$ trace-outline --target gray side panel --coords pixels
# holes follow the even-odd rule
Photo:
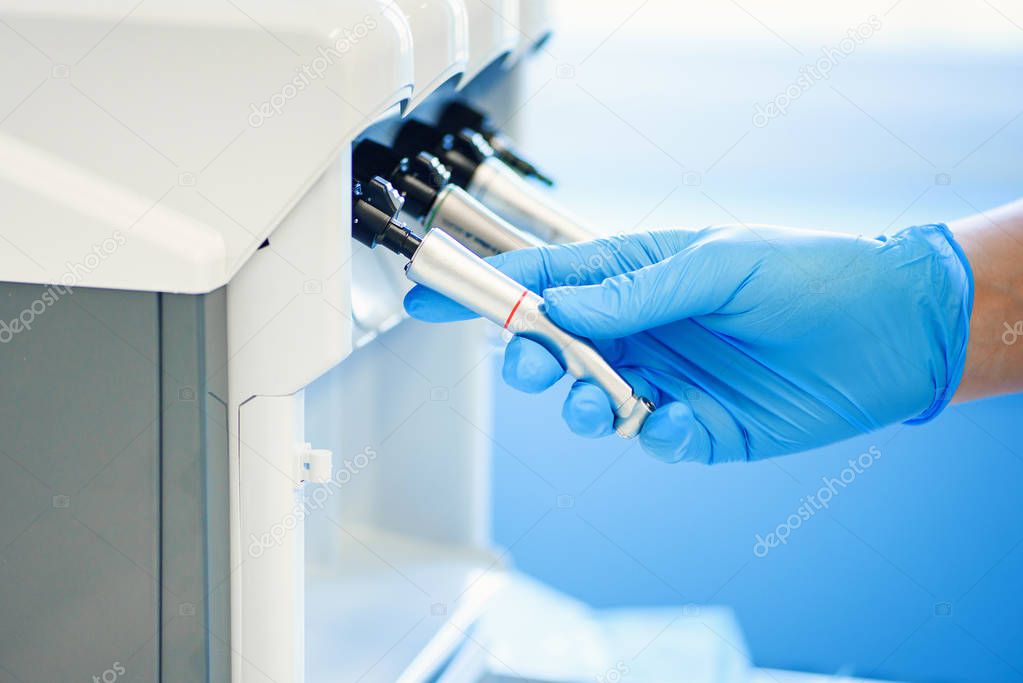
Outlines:
[[[43,286],[0,284],[0,679],[25,683],[82,680],[155,681],[159,674],[159,399],[158,295],[84,289],[62,294]],[[18,331],[10,322],[22,315],[32,328]]]
[[[209,400],[206,415],[207,441],[207,498],[209,622],[211,635],[210,672],[210,683],[229,683],[231,658],[230,639],[230,578],[231,574],[229,522],[229,445],[227,375],[228,350],[227,341],[227,302],[226,288],[207,296],[204,310],[207,354],[206,374]]]
[[[222,382],[209,376],[220,376],[227,357],[224,290],[204,296],[166,295],[161,296],[161,340],[163,365],[162,496],[162,679],[165,683],[229,680],[229,584],[226,407]]]

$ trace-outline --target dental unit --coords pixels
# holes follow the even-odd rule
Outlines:
[[[126,15],[118,3],[0,1],[11,59],[0,60],[6,90],[18,100],[0,130],[0,187],[5,219],[0,230],[0,433],[0,492],[13,511],[0,517],[0,536],[10,546],[0,561],[8,581],[0,582],[0,677],[32,683],[124,676],[143,682],[250,683],[482,683],[495,680],[571,683],[613,666],[619,652],[595,639],[591,622],[552,619],[568,598],[525,578],[496,543],[492,521],[495,437],[485,426],[510,416],[495,413],[492,324],[551,349],[570,374],[600,387],[610,398],[619,435],[635,437],[653,409],[589,342],[565,331],[547,317],[542,298],[488,264],[486,256],[534,246],[590,239],[595,232],[560,208],[541,184],[550,180],[514,148],[531,57],[554,26],[548,0],[370,0],[220,3],[150,0]],[[427,326],[410,322],[401,302],[412,282],[433,288],[491,321]],[[545,658],[528,642],[513,660],[516,676],[480,655],[484,623],[506,643],[550,629],[589,645]],[[733,650],[686,632],[688,650],[741,670]],[[535,630],[500,607],[535,605]],[[25,76],[47,74],[42,87]],[[737,675],[714,683],[748,683]]]

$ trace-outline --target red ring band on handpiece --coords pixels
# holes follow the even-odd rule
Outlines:
[[[511,310],[503,326],[506,330],[519,307],[526,296],[529,290],[524,290]]]

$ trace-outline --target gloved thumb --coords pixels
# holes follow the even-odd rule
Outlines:
[[[698,248],[684,251],[652,265],[605,279],[600,284],[574,287],[566,286],[546,289],[543,294],[547,312],[556,323],[569,331],[590,339],[603,339],[621,337],[683,319],[713,313],[726,304],[745,278],[737,276],[718,250],[712,257],[708,249]]]
[[[640,435],[640,444],[649,454],[664,462],[673,463],[681,461],[696,462],[708,464],[714,461],[714,451],[711,439],[707,430],[697,419],[689,406],[680,402],[673,402],[659,408],[646,421]]]

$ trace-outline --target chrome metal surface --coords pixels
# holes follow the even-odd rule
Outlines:
[[[569,375],[596,385],[605,391],[612,403],[616,417],[614,427],[621,437],[632,438],[638,434],[646,417],[654,410],[649,401],[636,395],[630,384],[620,376],[588,341],[559,327],[547,316],[542,307],[543,299],[483,261],[442,230],[434,229],[428,232],[406,269],[406,274],[410,279],[445,295],[483,317],[503,327],[512,333],[540,343],[558,359]]]
[[[521,231],[486,207],[461,188],[450,184],[441,190],[424,222],[426,230],[442,229],[475,254],[483,257],[529,247],[542,245],[543,241],[532,235]]]
[[[597,237],[596,233],[584,225],[556,203],[544,189],[535,186],[498,159],[491,158],[484,161],[478,166],[467,189],[470,194],[479,200],[495,213],[522,230],[528,231],[546,242],[562,243],[584,241]]]

